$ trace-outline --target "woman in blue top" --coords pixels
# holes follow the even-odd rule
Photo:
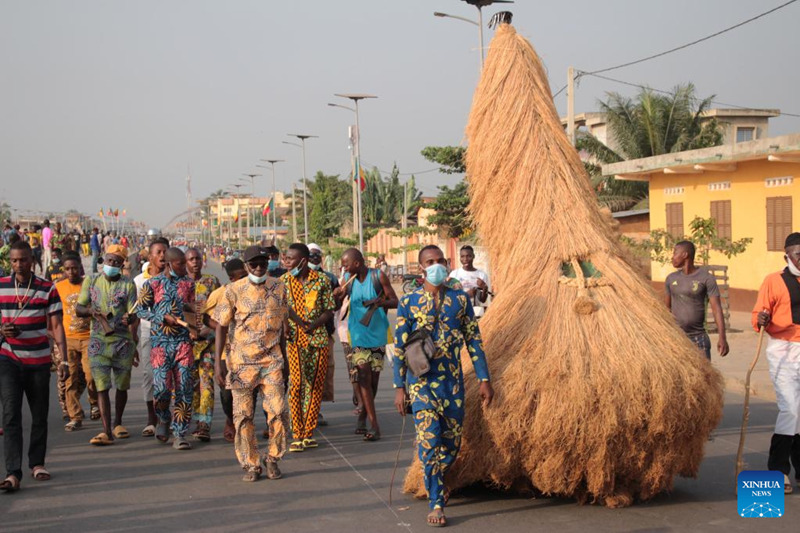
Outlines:
[[[350,355],[351,361],[349,365],[357,375],[359,403],[364,408],[359,416],[356,434],[364,434],[364,441],[377,441],[380,437],[380,429],[377,419],[374,401],[385,354],[389,326],[386,310],[398,307],[398,299],[387,276],[378,270],[368,268],[360,251],[354,248],[345,251],[342,257],[342,264],[346,271],[346,280],[342,287],[333,292],[338,300],[349,294],[350,298],[348,325],[352,351]],[[371,427],[368,431],[365,422],[368,417]],[[347,284],[351,276],[356,277]]]

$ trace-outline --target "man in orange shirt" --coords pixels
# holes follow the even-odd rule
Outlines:
[[[100,413],[98,405],[97,394],[91,374],[88,356],[88,345],[90,334],[90,319],[78,317],[75,312],[75,308],[84,278],[81,274],[81,261],[77,253],[68,253],[64,256],[63,269],[66,279],[59,281],[56,285],[63,308],[63,324],[67,341],[67,359],[69,374],[66,383],[66,406],[70,420],[65,426],[65,431],[74,431],[81,428],[84,415],[80,400],[83,391],[88,390],[89,401],[91,408],[91,420],[100,419]]]
[[[752,323],[755,328],[764,327],[769,336],[766,352],[770,374],[775,390],[779,412],[769,450],[768,469],[783,472],[785,477],[785,493],[792,493],[792,486],[789,476],[793,464],[796,481],[800,482],[800,280],[800,233],[792,233],[786,238],[785,247],[787,266],[783,271],[768,275],[762,284],[753,313]]]

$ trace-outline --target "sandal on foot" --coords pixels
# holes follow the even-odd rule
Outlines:
[[[46,481],[51,479],[51,474],[47,471],[45,467],[40,465],[33,467],[32,472],[32,476],[35,480],[40,481]]]
[[[173,444],[174,449],[183,451],[192,449],[192,445],[183,437],[175,437]]]
[[[0,490],[7,492],[14,492],[20,490],[20,481],[17,477],[13,475],[8,475],[5,479],[0,485]]]
[[[289,448],[289,452],[303,452],[304,450],[303,442],[301,441],[294,441],[290,444]]]
[[[234,442],[235,438],[235,428],[233,424],[226,423],[223,432],[223,437],[225,441],[230,442]]]
[[[120,425],[119,425],[114,428],[112,432],[115,438],[120,439],[125,439],[130,437],[130,435],[128,431],[124,426]]]
[[[427,515],[426,522],[428,526],[433,527],[446,527],[447,523],[446,517],[441,509],[435,509]]]
[[[210,442],[210,429],[208,425],[203,423],[199,423],[197,428],[192,434],[193,438],[203,442]]]
[[[283,476],[278,466],[277,462],[273,461],[264,460],[264,464],[266,469],[266,474],[267,479],[274,480],[279,479]]]
[[[166,424],[159,422],[156,428],[155,432],[155,436],[158,442],[165,444],[169,441],[169,428]]]
[[[253,482],[257,481],[260,477],[261,471],[260,473],[260,469],[257,470],[247,471],[243,477],[242,480],[246,482]]]
[[[304,449],[312,448],[316,448],[319,446],[316,440],[312,438],[307,438],[302,440],[302,445]]]
[[[784,475],[784,494],[788,495],[789,493],[790,495],[793,491],[793,487],[789,477],[786,475]]]
[[[92,420],[96,420],[100,419],[101,415],[100,410],[98,406],[92,406],[90,412],[90,419]]]
[[[105,433],[100,433],[94,437],[89,440],[90,444],[97,446],[106,446],[114,444],[114,441]]]
[[[143,437],[151,437],[155,436],[155,432],[156,428],[153,424],[149,424],[142,430],[141,435]]]
[[[380,440],[381,436],[380,431],[370,430],[365,433],[365,434],[363,438],[364,441],[368,442],[372,442]]]
[[[64,430],[68,432],[72,432],[77,430],[82,429],[82,421],[80,420],[73,420],[69,422],[64,426]]]

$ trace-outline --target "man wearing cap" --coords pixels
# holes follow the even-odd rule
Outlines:
[[[784,472],[784,493],[791,493],[793,489],[789,475],[794,465],[795,481],[800,483],[800,280],[800,233],[791,233],[785,240],[785,259],[788,265],[784,270],[768,275],[763,282],[752,315],[752,322],[755,329],[763,327],[769,336],[766,351],[770,374],[776,394],[777,406],[779,411],[771,441],[767,469]]]
[[[189,450],[193,447],[186,439],[192,415],[193,386],[192,373],[194,358],[192,347],[193,336],[185,317],[185,311],[194,310],[195,294],[195,284],[187,275],[186,256],[180,248],[172,247],[165,252],[166,268],[164,272],[146,281],[138,295],[137,312],[140,319],[151,322],[151,345],[150,360],[153,371],[153,379],[155,410],[158,420],[155,435],[158,442],[167,443],[171,426],[174,437],[173,447],[178,450]],[[170,404],[174,398],[174,410],[170,411]]]
[[[329,352],[328,363],[322,396],[322,402],[334,402],[334,387],[335,359],[333,355],[334,345],[334,339],[333,335],[336,330],[335,324],[337,319],[335,316],[325,325],[328,333],[328,348]],[[308,244],[309,252],[310,252],[308,265],[311,270],[326,275],[331,283],[332,290],[338,289],[339,285],[338,278],[332,273],[322,269],[323,256],[323,252],[320,246],[315,243]],[[328,425],[320,410],[318,425],[323,426]],[[334,311],[338,311],[341,305],[338,301]]]
[[[287,296],[284,284],[268,275],[268,251],[260,246],[251,246],[245,250],[244,259],[249,276],[226,285],[224,295],[217,301],[211,317],[216,324],[215,349],[215,373],[218,384],[231,390],[232,398],[236,456],[246,473],[243,480],[250,482],[258,480],[262,472],[262,459],[258,451],[254,425],[255,407],[254,391],[261,391],[263,398],[263,408],[266,413],[269,433],[269,448],[263,460],[267,479],[279,479],[281,475],[277,462],[285,455],[288,423],[284,383],[285,353],[285,322],[288,316]],[[226,361],[222,359],[223,350],[226,354]]]
[[[91,318],[91,330],[88,347],[88,357],[92,378],[95,384],[104,431],[91,439],[89,443],[99,446],[111,445],[115,439],[129,438],[129,433],[122,423],[122,417],[126,406],[132,367],[138,365],[138,355],[136,351],[138,319],[134,313],[136,302],[136,288],[132,281],[120,273],[127,255],[127,249],[118,245],[111,245],[105,252],[102,274],[93,274],[85,278],[75,308],[77,317]],[[109,390],[116,385],[115,413],[112,427]]]
[[[280,257],[280,250],[276,246],[272,245],[265,248],[268,255],[268,275],[271,277],[278,278],[286,273],[286,269],[282,267]]]

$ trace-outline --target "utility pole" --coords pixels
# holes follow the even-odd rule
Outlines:
[[[355,125],[348,127],[348,132],[350,144],[351,158],[351,173],[352,193],[353,215],[353,234],[360,234],[359,224],[360,218],[359,213],[358,190],[360,186],[360,176],[355,175],[356,170],[355,161],[355,146],[356,126]]]
[[[407,274],[408,266],[407,253],[408,239],[406,231],[407,229],[408,205],[408,183],[407,180],[404,184],[404,191],[403,214],[402,224],[403,236],[403,275]]]
[[[296,208],[295,210],[296,202],[296,184],[294,181],[292,184],[292,220],[293,238],[293,242],[297,242],[297,233],[296,212]]]
[[[571,65],[568,69],[567,100],[567,135],[570,142],[575,147],[575,125],[574,102],[574,69]]]

